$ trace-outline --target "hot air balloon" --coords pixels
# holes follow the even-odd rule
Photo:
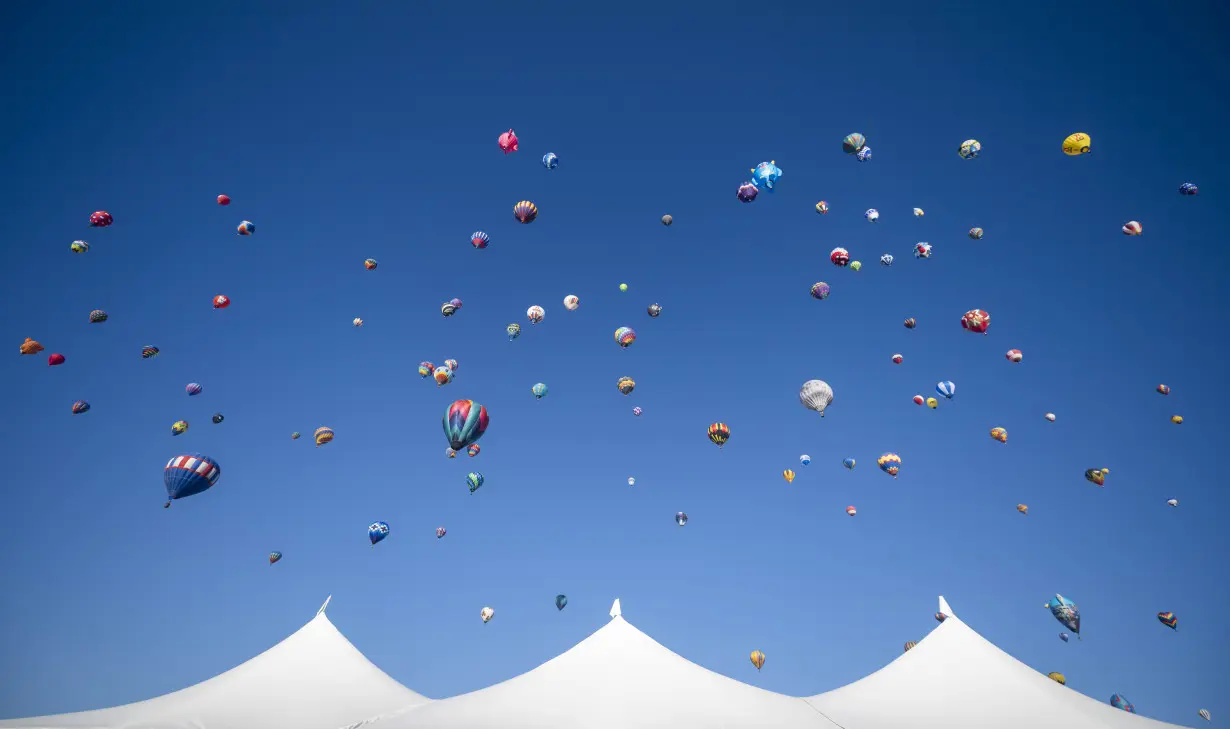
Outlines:
[[[787,469],[783,471],[783,477],[788,483],[792,483],[795,478],[795,473],[792,469]]]
[[[1043,606],[1049,608],[1053,616],[1071,632],[1076,634],[1080,640],[1080,614],[1077,605],[1056,592],[1054,597]]]
[[[440,311],[442,315],[447,318],[452,316],[456,313],[457,309],[456,305],[455,305],[450,302],[446,302],[441,305]]]
[[[1136,713],[1133,705],[1124,697],[1116,692],[1110,699],[1110,703],[1113,707],[1132,713]]]
[[[830,286],[825,282],[818,282],[813,284],[810,290],[811,296],[816,299],[821,300],[827,299],[831,292]]]
[[[1048,412],[1044,416],[1045,419],[1050,422],[1054,422],[1056,419],[1056,414]]]
[[[220,477],[220,466],[213,459],[197,453],[172,457],[164,468],[164,484],[169,498],[163,508],[170,507],[171,501],[202,493],[216,484]]]
[[[91,214],[89,218],[89,227],[96,228],[103,228],[108,227],[113,224],[113,217],[109,212],[100,210]]]
[[[1171,416],[1170,421],[1175,424],[1183,424],[1183,417],[1177,414]]]
[[[466,477],[466,483],[471,494],[472,494],[484,484],[485,478],[481,472],[469,472]]]
[[[903,355],[899,354],[900,353],[896,353],[892,355],[891,360],[894,364],[899,364],[903,363]]]
[[[918,643],[915,641],[905,641],[903,648],[903,652],[907,652],[913,648],[916,647]]]
[[[1079,132],[1068,135],[1063,141],[1062,146],[1062,150],[1065,155],[1072,156],[1077,156],[1089,153],[1091,149],[1091,141],[1090,136],[1084,133]]]
[[[224,295],[217,295],[212,299],[213,309],[223,309],[229,307],[230,303],[231,303],[228,297]]]
[[[782,175],[782,170],[776,166],[775,161],[760,162],[755,168],[749,170],[753,173],[751,182],[758,187],[762,186],[773,192],[776,182]]]
[[[495,612],[492,608],[488,607],[484,607],[480,612],[480,617],[485,625],[487,623],[494,617]]]
[[[1105,476],[1100,469],[1088,469],[1085,473],[1085,478],[1092,483],[1100,487],[1104,486]]]
[[[650,305],[647,309],[647,313],[651,318],[655,318],[659,317],[662,311],[662,306],[656,303]]]
[[[329,428],[325,426],[317,428],[314,434],[315,443],[317,448],[334,440],[334,432]]]
[[[824,381],[816,379],[805,382],[801,387],[798,394],[800,402],[808,409],[818,412],[823,418],[826,410],[834,400],[834,394],[830,386]]]
[[[726,424],[718,422],[710,425],[708,429],[708,436],[710,440],[721,449],[729,439],[731,434],[729,427]]]
[[[1164,384],[1160,384],[1156,386],[1156,390],[1159,394],[1166,395],[1170,394],[1170,387]]]
[[[517,203],[514,207],[514,216],[517,221],[523,224],[528,224],[533,222],[538,215],[538,208],[532,201],[524,200]]]
[[[1005,428],[999,427],[991,428],[990,435],[994,440],[1006,444],[1008,439],[1008,434]]]
[[[903,325],[908,329],[912,329],[916,327],[917,323],[916,319],[912,317],[908,317],[903,321]]]
[[[541,400],[548,392],[548,388],[545,384],[540,382],[535,384],[532,388],[532,393],[536,399]]]
[[[467,449],[467,455],[472,458],[477,456],[481,451],[481,447],[477,444],[471,444]]]
[[[510,342],[520,336],[521,328],[518,323],[511,323],[505,328]]]
[[[815,209],[817,213],[823,215],[828,213],[829,207],[826,201],[821,200],[815,204]]]
[[[926,401],[927,406],[932,409],[936,409],[938,406],[938,400],[933,397],[928,397]]]
[[[444,366],[439,366],[433,372],[433,377],[438,387],[448,384],[454,379],[454,374],[450,367]]]
[[[48,366],[58,366],[63,364],[66,360],[65,356],[59,353],[54,353],[48,356]]]
[[[293,432],[292,432],[291,436],[292,440],[296,440],[300,438],[301,434],[297,431]]]
[[[636,339],[636,331],[629,327],[619,327],[614,334],[614,338],[616,342],[620,347],[625,349],[631,345]]]
[[[195,396],[200,394],[203,390],[202,386],[197,383],[190,383],[184,387],[186,392],[189,396]]]
[[[852,517],[857,514],[857,509],[852,505],[846,507],[845,511],[846,511],[847,515]]]
[[[968,310],[962,317],[961,322],[962,327],[968,331],[974,333],[981,333],[985,335],[989,329],[990,317],[989,313],[980,309]]]
[[[488,246],[490,238],[488,234],[482,231],[475,231],[471,236],[471,240],[472,246],[476,249],[482,249]]]
[[[916,395],[913,397],[913,401],[916,405],[921,406],[924,404],[924,398],[920,395]]]
[[[633,408],[633,414],[638,417],[642,415],[643,413],[643,409],[638,406],[637,406]]]
[[[1194,196],[1198,194],[1198,188],[1195,184],[1188,182],[1180,184],[1179,190],[1180,194],[1186,196]]]
[[[155,346],[149,345],[145,345],[142,349],[141,355],[143,359],[149,359],[157,356],[160,350]]]
[[[1010,362],[1017,363],[1021,362],[1023,359],[1023,353],[1018,349],[1009,349],[1005,356]]]
[[[848,251],[840,246],[832,250],[830,254],[830,261],[835,265],[839,267],[844,267],[848,265],[850,259]]]
[[[225,206],[230,204],[231,200],[226,194],[221,194],[216,197],[217,204],[221,206]]]
[[[254,234],[255,230],[254,224],[250,221],[244,220],[237,227],[237,233],[242,236],[249,236]]]
[[[1066,643],[1069,642],[1070,637],[1068,633],[1064,632],[1060,632],[1058,635],[1061,640]]]
[[[479,440],[485,432],[489,424],[489,416],[485,407],[472,400],[456,400],[449,407],[442,420],[443,429],[450,446],[455,450],[460,450]]]
[[[861,269],[862,265],[860,261],[855,260],[850,262],[849,267],[852,271],[857,272]]]
[[[372,546],[385,539],[389,534],[390,529],[388,524],[382,521],[378,521],[371,524],[368,528],[368,534],[369,540]]]
[[[563,594],[558,594],[555,598],[555,604],[558,610],[562,611],[568,603],[568,598]]]
[[[443,364],[450,369],[455,373],[459,370],[459,362],[455,359],[452,358],[444,360]]]
[[[374,258],[369,258],[364,260],[364,268],[367,270],[374,270],[378,267],[378,263]]]
[[[1207,721],[1211,721],[1211,715],[1209,711],[1205,709],[1200,709],[1197,714],[1202,718]]]
[[[947,399],[951,399],[954,397],[956,388],[954,383],[950,381],[945,381],[936,383],[936,392]]]
[[[744,203],[750,203],[754,201],[759,193],[758,189],[752,182],[745,182],[737,188],[737,198]]]
[[[446,457],[450,459],[454,459],[457,455],[457,451],[456,451],[450,447],[446,449]]]
[[[568,295],[563,300],[563,304],[566,310],[573,311],[579,307],[579,297],[572,295]]]
[[[686,525],[688,521],[688,515],[680,510],[675,516],[675,520],[678,526],[682,527]]]
[[[983,238],[984,234],[984,230],[979,227],[972,227],[968,232],[968,237],[974,240],[979,240]]]
[[[1048,677],[1061,685],[1066,685],[1066,679],[1062,673],[1054,672],[1048,673]]]
[[[70,245],[70,250],[75,253],[83,253],[88,252],[89,248],[88,242],[81,240],[74,240]]]
[[[214,424],[219,424],[223,422],[224,418],[223,414],[219,413],[214,413],[211,419]]]
[[[932,246],[926,242],[919,242],[914,247],[913,251],[916,258],[924,259],[932,257]]]
[[[270,566],[282,559],[282,553],[278,551],[274,551],[269,553],[268,559]]]
[[[882,471],[890,475],[894,478],[898,476],[902,460],[896,453],[886,452],[877,459],[877,464]]]
[[[71,409],[73,415],[82,414],[90,410],[90,404],[83,400],[78,400],[73,403]]]
[[[630,486],[634,486],[636,482],[635,478],[630,476],[627,480],[628,485]]]
[[[498,136],[498,146],[506,155],[510,153],[518,150],[518,138],[512,128]]]
[[[179,420],[174,422],[171,428],[172,435],[175,436],[179,435],[187,431],[189,427],[189,423],[184,420]]]
[[[811,459],[808,454],[802,454],[799,458],[801,465],[805,466],[810,465]]]
[[[750,655],[750,660],[757,670],[761,670],[766,660],[765,655],[761,650],[753,650]]]
[[[860,162],[870,161],[872,158],[872,149],[866,146],[856,152],[856,159]]]
[[[925,215],[923,209],[914,206],[913,211],[914,216],[921,217]]]
[[[946,614],[939,612],[935,612],[934,616],[938,623],[942,623],[948,618]]]
[[[618,285],[621,292],[627,292],[629,287],[627,283],[622,283]]]
[[[435,369],[435,365],[429,361],[422,361],[418,367],[418,374],[424,378],[431,376]]]
[[[1024,515],[1028,515],[1029,507],[1025,504],[1017,504],[1016,508],[1018,512]]]
[[[969,139],[961,143],[959,150],[959,156],[963,159],[972,159],[978,156],[981,150],[981,143],[974,139]]]
[[[353,326],[358,327],[362,327],[365,321],[361,318],[356,317],[352,321]]]
[[[856,458],[848,457],[843,459],[842,463],[844,467],[848,470],[853,470],[856,466]]]
[[[664,226],[668,226],[672,225],[673,221],[673,217],[668,214],[662,216],[661,221]]]
[[[435,534],[437,539],[441,539],[447,534],[447,530],[444,526],[436,527]]]
[[[102,310],[92,310],[89,315],[89,319],[90,323],[102,323],[108,320],[108,314]]]
[[[848,154],[854,154],[865,147],[866,143],[866,139],[864,135],[860,133],[851,133],[844,138],[842,144],[843,151]]]
[[[876,209],[873,208],[866,210],[864,215],[866,220],[873,223],[878,221],[880,214]]]
[[[554,153],[549,152],[542,157],[542,165],[549,170],[555,169],[558,166],[559,160],[558,156]]]
[[[891,266],[895,259],[891,254],[886,253],[881,256],[879,260],[882,266]]]
[[[632,378],[624,376],[617,381],[617,387],[620,392],[625,395],[629,394],[634,390],[636,383]]]
[[[536,324],[542,321],[545,317],[545,309],[538,305],[532,305],[527,310],[527,317],[532,324]]]
[[[1172,498],[1173,499],[1168,499],[1166,503],[1173,508],[1178,506],[1180,502],[1176,499]]]
[[[1159,612],[1157,615],[1157,619],[1164,625],[1174,630],[1177,630],[1177,618],[1173,612]]]
[[[1142,234],[1143,230],[1141,223],[1137,221],[1130,221],[1121,227],[1123,234],[1131,236],[1138,236]]]

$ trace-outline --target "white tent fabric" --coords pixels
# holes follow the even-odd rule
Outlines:
[[[1035,729],[1040,726],[1060,726],[1066,729],[1163,729],[1177,726],[1123,712],[1056,683],[995,647],[958,619],[941,596],[940,612],[949,617],[911,650],[863,680],[805,699],[765,691],[704,669],[663,647],[623,619],[618,599],[611,608],[612,621],[567,652],[526,673],[491,687],[434,702],[402,687],[368,661],[329,623],[322,607],[316,618],[277,646],[231,671],[192,687],[148,701],[110,709],[0,722],[0,729],[436,729],[764,729]]]
[[[959,620],[941,596],[939,611],[948,617],[914,647],[877,672],[849,685],[805,699],[808,703],[845,729],[974,729],[993,726],[997,729],[1036,729],[1040,727],[1063,727],[1067,729],[1159,729],[1178,726],[1135,715],[1095,700],[1059,684],[1008,655]]]
[[[334,627],[325,614],[328,599],[312,621],[274,647],[231,670],[193,686],[146,701],[104,709],[24,719],[0,720],[0,727],[19,729],[338,729],[365,717],[372,717],[430,701],[404,687],[371,663]]]
[[[801,699],[766,691],[707,670],[673,653],[623,620],[617,600],[609,623],[567,652],[516,678],[467,694],[437,701],[373,723],[371,729],[732,729],[840,729]]]

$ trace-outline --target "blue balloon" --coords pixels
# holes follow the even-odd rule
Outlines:
[[[952,399],[955,394],[956,388],[955,384],[951,381],[937,382],[936,389],[937,393],[948,399]]]
[[[850,470],[854,469],[856,463],[856,459],[847,457],[843,460],[843,464],[846,468]]]
[[[368,526],[368,534],[370,542],[373,546],[377,543],[385,539],[389,534],[389,526],[386,522],[378,521]]]
[[[555,603],[558,610],[562,610],[568,603],[568,598],[562,594],[558,594],[555,599]]]
[[[220,476],[220,466],[212,459],[198,453],[177,456],[169,460],[164,470],[164,484],[169,500],[176,500],[204,492],[216,484]],[[164,506],[169,508],[169,501]]]
[[[558,156],[554,153],[548,153],[543,156],[542,161],[543,165],[548,169],[553,169],[557,167],[559,162]]]
[[[777,180],[781,177],[783,173],[781,169],[775,165],[775,161],[762,162],[755,167],[752,171],[752,184],[758,188],[763,186],[773,192]]]

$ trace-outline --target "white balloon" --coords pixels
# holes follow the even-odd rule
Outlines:
[[[830,386],[822,380],[809,380],[803,384],[799,392],[800,402],[806,407],[819,413],[823,418],[826,408],[833,402],[834,394]]]

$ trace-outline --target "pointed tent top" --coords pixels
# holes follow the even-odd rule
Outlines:
[[[326,598],[325,601],[319,609],[316,614],[318,616],[325,613],[327,607],[331,599],[331,595]]]
[[[956,617],[951,608],[943,596],[939,596],[939,612],[949,617]]]
[[[613,618],[621,617],[622,613],[621,611],[620,600],[616,598],[610,610],[610,617]]]

